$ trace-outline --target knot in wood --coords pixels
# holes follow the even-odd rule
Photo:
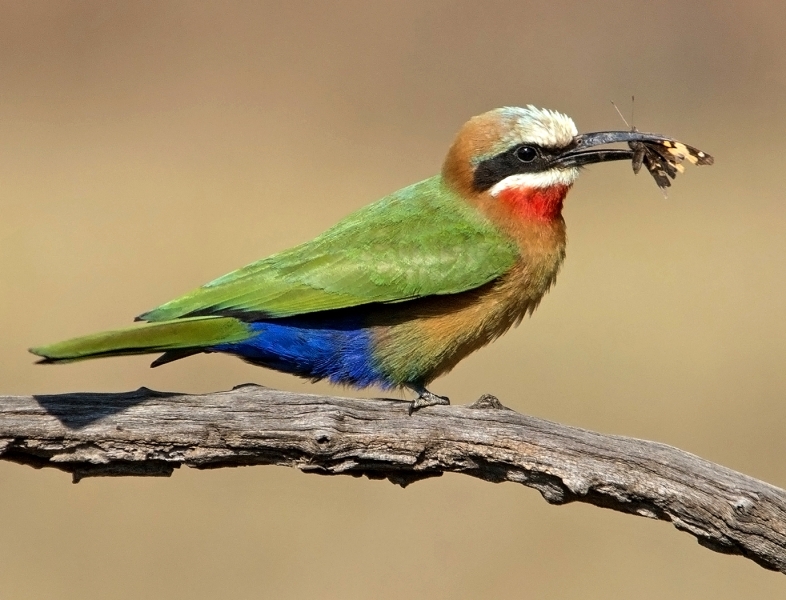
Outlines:
[[[734,501],[733,506],[736,513],[744,515],[748,513],[755,505],[754,501],[749,498],[745,497],[739,497]]]
[[[315,432],[315,440],[319,446],[323,446],[329,443],[332,439],[331,432],[324,430],[320,430]]]
[[[487,409],[510,410],[501,403],[497,397],[491,394],[484,394],[477,400],[467,407],[471,409]]]

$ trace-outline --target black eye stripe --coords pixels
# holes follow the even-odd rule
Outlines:
[[[543,171],[549,168],[554,158],[564,151],[564,148],[546,148],[531,144],[520,144],[479,163],[474,171],[473,186],[476,191],[485,191],[509,176],[521,173],[530,173]]]

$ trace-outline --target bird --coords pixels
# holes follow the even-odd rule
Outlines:
[[[449,372],[464,358],[499,337],[532,313],[554,283],[566,253],[566,228],[562,213],[564,201],[583,167],[602,162],[632,159],[635,172],[641,165],[642,144],[646,145],[650,173],[674,177],[684,157],[696,164],[712,164],[712,156],[665,136],[630,130],[579,134],[571,117],[556,111],[530,105],[495,109],[469,119],[458,132],[437,175],[401,189],[354,212],[312,240],[240,268],[135,318],[143,323],[123,329],[102,332],[29,349],[45,363],[61,363],[101,357],[158,353],[152,368],[200,353],[228,353],[256,365],[312,380],[359,388],[410,389],[416,396],[408,411],[449,403],[449,399],[426,389],[436,378]],[[628,142],[628,149],[604,147],[617,142]]]

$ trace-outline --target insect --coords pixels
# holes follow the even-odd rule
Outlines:
[[[714,157],[692,146],[670,139],[642,141],[638,139],[627,141],[628,146],[633,151],[632,166],[634,174],[638,174],[643,164],[666,197],[667,188],[671,186],[671,180],[676,178],[676,174],[684,172],[684,167],[681,163],[686,160],[695,165],[713,165]],[[640,133],[635,126],[630,125],[614,102],[612,101],[613,106],[631,133]],[[632,104],[635,107],[635,97],[631,96]]]

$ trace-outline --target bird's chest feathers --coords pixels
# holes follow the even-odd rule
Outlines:
[[[564,199],[569,189],[567,185],[558,184],[547,187],[533,187],[526,185],[513,185],[504,187],[498,190],[494,195],[499,203],[509,212],[511,217],[515,219],[543,221],[552,221],[561,215]]]

